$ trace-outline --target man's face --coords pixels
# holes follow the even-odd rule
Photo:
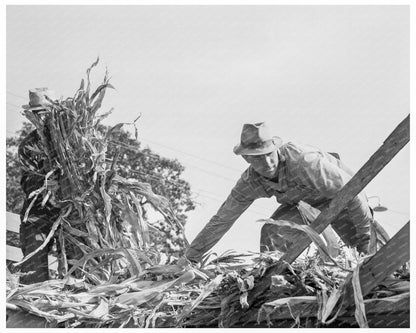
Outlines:
[[[276,150],[272,152],[267,154],[259,155],[243,155],[243,157],[253,168],[256,172],[263,176],[267,178],[274,178],[276,175],[279,160],[278,159],[278,155]]]

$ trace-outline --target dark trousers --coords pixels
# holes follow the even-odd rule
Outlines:
[[[370,235],[371,231],[369,222],[363,222],[362,219],[350,215],[345,208],[338,216],[335,221],[331,224],[333,228],[347,246],[356,247],[359,252],[368,253],[368,249],[370,241]],[[264,224],[261,230],[260,249],[261,252],[277,250],[285,254],[294,243],[294,236],[301,231],[295,230],[289,227],[283,226],[282,227],[270,224]],[[299,224],[305,224],[296,206],[294,205],[281,205],[274,213],[271,218],[275,220],[287,220]],[[321,210],[325,207],[315,207]]]
[[[23,255],[26,256],[40,247],[43,243],[50,231],[56,216],[47,216],[43,215],[39,217],[30,216],[27,222],[21,222],[20,227],[20,242]],[[52,238],[49,242],[47,246],[37,253],[31,258],[21,264],[21,272],[24,273],[20,278],[20,283],[25,284],[31,284],[48,280],[49,278],[48,258],[48,254],[53,244],[54,238]]]

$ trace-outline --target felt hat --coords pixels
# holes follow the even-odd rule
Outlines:
[[[29,90],[29,104],[27,105],[23,105],[22,108],[25,109],[30,110],[41,109],[48,105],[52,105],[51,100],[53,101],[56,100],[55,93],[47,88],[35,88],[31,90]],[[49,100],[45,97],[48,96]]]
[[[278,149],[282,145],[283,141],[280,137],[274,136],[271,135],[267,126],[265,122],[259,122],[261,123],[248,124],[244,124],[241,135],[241,139],[239,144],[235,146],[233,150],[236,155],[260,155],[267,154]]]

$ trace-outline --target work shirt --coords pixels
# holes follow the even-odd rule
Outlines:
[[[244,211],[257,199],[275,197],[278,203],[288,205],[295,205],[301,200],[315,207],[333,198],[340,189],[351,179],[353,172],[341,161],[330,154],[311,146],[288,142],[280,147],[277,152],[279,160],[276,179],[270,180],[257,173],[251,166],[246,169],[234,187],[226,200],[204,228],[197,236],[187,250],[186,255],[190,260],[199,261],[204,253],[211,249],[231,227]],[[363,221],[363,224],[368,224],[372,217],[364,192],[353,199],[346,208],[356,218]]]

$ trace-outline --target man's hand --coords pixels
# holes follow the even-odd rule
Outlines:
[[[197,267],[195,266],[200,266],[200,262],[198,261],[192,260],[190,259],[185,255],[178,259],[176,265],[183,267],[192,266]]]
[[[184,257],[179,258],[176,264],[181,267],[185,267],[191,265],[191,263],[187,257],[186,256],[182,256]]]

